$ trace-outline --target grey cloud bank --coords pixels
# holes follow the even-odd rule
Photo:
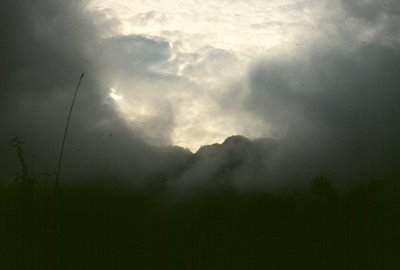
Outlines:
[[[342,1],[346,16],[343,24],[351,24],[356,26],[342,29],[338,25],[336,34],[325,38],[307,48],[290,58],[274,58],[261,61],[250,70],[246,82],[239,91],[246,94],[234,103],[251,112],[273,126],[278,137],[279,145],[275,158],[285,164],[278,176],[291,179],[295,175],[308,179],[318,172],[343,181],[350,179],[359,180],[387,177],[392,178],[399,176],[399,170],[396,164],[399,159],[400,139],[400,129],[398,123],[400,119],[399,103],[400,99],[400,52],[398,31],[394,31],[400,24],[397,2],[390,1],[377,5],[362,1]],[[367,40],[359,40],[358,33],[373,29],[374,35]],[[222,97],[222,103],[230,103],[234,96]]]
[[[78,1],[43,1],[33,4],[23,0],[0,4],[0,33],[3,41],[0,46],[0,68],[3,78],[0,84],[1,127],[0,136],[1,175],[10,180],[18,164],[7,142],[16,134],[25,141],[25,152],[30,166],[39,171],[53,171],[55,167],[68,108],[77,79],[82,71],[86,72],[74,111],[66,147],[63,178],[79,180],[95,178],[114,179],[139,185],[162,181],[169,187],[198,188],[229,185],[239,189],[265,188],[272,189],[295,182],[301,183],[318,174],[325,174],[338,180],[399,176],[400,127],[400,91],[400,62],[399,35],[396,30],[400,25],[398,1],[384,1],[379,6],[362,1],[343,1],[342,6],[348,22],[362,30],[374,29],[374,36],[364,42],[353,37],[351,31],[344,27],[334,36],[299,52],[295,57],[260,60],[250,69],[247,77],[238,79],[236,89],[220,97],[221,107],[226,110],[249,112],[269,125],[277,132],[273,139],[250,140],[239,136],[231,137],[223,143],[202,147],[195,155],[180,147],[156,147],[148,144],[149,133],[155,135],[150,141],[155,144],[165,145],[170,142],[170,134],[175,126],[173,105],[176,100],[168,97],[163,89],[154,89],[140,96],[131,93],[137,99],[154,99],[158,111],[156,115],[136,125],[127,122],[117,111],[113,100],[108,97],[109,81],[133,89],[141,83],[160,81],[164,83],[180,81],[184,79],[159,73],[151,68],[154,64],[161,64],[169,58],[171,51],[167,42],[136,35],[108,39],[104,41],[99,38],[107,26],[93,24],[92,15],[83,11],[84,2]],[[196,67],[187,67],[185,73],[196,74]],[[232,57],[216,50],[220,57]]]
[[[66,147],[64,166],[64,177],[68,179],[81,179],[99,176],[107,178],[109,174],[131,179],[140,178],[160,162],[162,156],[157,149],[144,142],[139,129],[136,133],[117,113],[112,102],[107,96],[109,89],[104,80],[114,72],[112,63],[107,56],[118,60],[116,55],[110,54],[103,48],[99,38],[100,32],[91,22],[90,14],[83,13],[83,3],[79,1],[68,2],[56,1],[41,1],[35,4],[23,1],[1,4],[1,33],[3,41],[0,46],[1,58],[1,70],[4,77],[2,81],[0,94],[2,111],[0,118],[2,128],[0,136],[1,146],[1,173],[6,179],[10,179],[17,166],[13,151],[9,149],[8,142],[15,134],[25,141],[25,151],[28,164],[39,172],[44,171],[50,172],[55,169],[64,127],[75,84],[81,72],[85,70],[86,74],[81,87],[73,114]],[[151,50],[159,52],[157,43],[139,37],[128,39],[140,50],[147,52]],[[149,52],[147,57],[140,59],[143,64],[159,57]],[[117,49],[124,48],[125,40],[115,40],[120,43]],[[147,66],[134,68],[145,70]],[[125,56],[127,52],[120,52],[119,55]]]
[[[400,111],[398,106],[400,82],[398,78],[399,62],[399,51],[373,44],[368,45],[354,53],[343,53],[332,50],[321,55],[314,55],[308,60],[296,62],[292,61],[276,63],[269,62],[258,65],[251,73],[249,79],[250,92],[243,105],[279,128],[281,133],[279,140],[281,147],[278,158],[297,167],[299,172],[320,170],[325,173],[344,177],[376,177],[398,173],[395,163],[398,159],[399,139],[400,131],[398,125]]]
[[[278,185],[270,175],[270,165],[271,159],[277,147],[276,141],[269,139],[259,139],[252,141],[242,136],[230,136],[221,144],[215,144],[201,147],[195,154],[193,154],[179,170],[175,170],[172,175],[167,175],[167,186],[180,190],[193,190],[200,191],[215,188],[219,188],[230,187],[241,190],[253,191],[259,188],[273,190]]]

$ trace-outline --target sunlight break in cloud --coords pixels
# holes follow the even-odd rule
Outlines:
[[[116,101],[121,101],[119,100],[123,99],[123,96],[117,94],[117,90],[114,88],[110,88],[110,92],[109,95],[112,99]]]
[[[233,113],[222,110],[217,102],[219,97],[232,89],[231,84],[246,73],[249,65],[261,56],[283,54],[290,54],[301,43],[305,43],[317,34],[313,30],[316,14],[327,7],[299,0],[293,1],[204,1],[200,4],[195,1],[124,1],[93,1],[88,6],[89,10],[103,14],[105,21],[104,39],[110,40],[126,37],[142,37],[150,41],[168,43],[166,58],[155,60],[147,66],[147,73],[154,73],[150,88],[161,88],[167,81],[169,94],[160,94],[160,98],[171,104],[174,118],[174,127],[170,135],[172,143],[196,150],[202,145],[223,141],[228,136],[235,134],[242,134],[250,137],[271,136],[271,128],[265,124],[261,124],[254,115],[237,111]],[[134,119],[137,114],[134,100],[129,100],[125,92],[130,91],[145,93],[149,90],[142,83],[142,88],[121,90],[121,95],[126,96],[125,102],[118,103],[126,119]],[[159,52],[137,47],[135,56],[125,55],[124,59],[131,58],[130,61],[139,61],[143,58]],[[153,99],[147,98],[140,102],[153,103]],[[124,78],[124,80],[141,80],[141,78]],[[126,115],[127,110],[131,112],[131,116]],[[182,79],[186,81],[182,89]],[[131,102],[131,109],[127,108]]]

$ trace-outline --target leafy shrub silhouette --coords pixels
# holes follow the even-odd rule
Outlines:
[[[37,183],[36,179],[36,175],[32,172],[30,172],[24,157],[24,152],[22,148],[22,147],[24,143],[18,136],[15,136],[14,138],[10,140],[10,146],[15,149],[20,167],[20,172],[16,172],[15,178],[16,182],[19,182],[23,190],[28,191],[33,189],[35,184]]]

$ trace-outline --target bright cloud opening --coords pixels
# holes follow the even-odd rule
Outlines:
[[[109,96],[115,101],[119,101],[123,99],[123,96],[117,94],[117,90],[114,88],[110,88]]]
[[[149,115],[149,110],[143,111],[143,107],[154,108],[162,103],[169,104],[174,125],[170,135],[172,143],[183,146],[195,151],[202,145],[216,142],[234,134],[240,134],[253,138],[264,136],[271,136],[271,129],[257,120],[255,116],[239,110],[235,113],[221,109],[219,103],[222,96],[234,95],[235,81],[245,75],[253,61],[265,57],[287,56],[295,53],[299,48],[316,39],[321,34],[314,29],[321,19],[321,14],[328,15],[330,8],[328,4],[306,3],[302,0],[270,1],[257,0],[243,1],[215,1],[207,0],[200,2],[188,0],[182,1],[165,0],[157,1],[129,1],[125,0],[111,1],[92,0],[88,5],[88,9],[102,14],[108,29],[104,31],[104,40],[116,39],[123,37],[140,37],[132,45],[133,55],[122,56],[120,61],[127,61],[124,73],[135,72],[129,69],[143,68],[144,76],[151,76],[150,84],[118,91],[111,89],[110,95],[116,102],[119,111],[130,121],[140,121],[138,116]],[[124,77],[125,83],[131,85],[130,81],[138,78]],[[156,118],[159,111],[153,109],[151,115]],[[130,51],[129,46],[124,43],[123,50]],[[137,96],[147,96],[140,99],[140,105],[137,104]]]

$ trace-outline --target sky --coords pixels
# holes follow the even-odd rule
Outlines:
[[[139,185],[163,185],[173,188],[202,187],[226,185],[241,189],[276,189],[286,185],[302,183],[321,173],[339,182],[399,176],[396,160],[400,160],[400,110],[398,105],[400,100],[400,2],[393,0],[374,1],[368,0],[308,0],[274,1],[249,0],[197,1],[192,0],[125,1],[82,1],[16,1],[0,4],[0,30],[3,41],[0,45],[0,69],[3,79],[0,84],[0,142],[1,180],[8,181],[18,169],[18,163],[8,141],[16,135],[24,141],[25,156],[31,169],[37,173],[55,171],[66,119],[74,90],[81,73],[85,73],[73,112],[66,144],[62,178],[66,181],[82,181],[93,178]]]

